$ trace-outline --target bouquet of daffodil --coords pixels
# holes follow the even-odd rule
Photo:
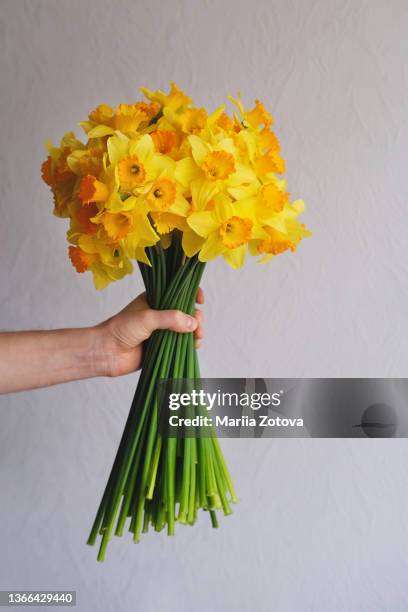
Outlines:
[[[264,262],[285,251],[294,251],[299,241],[310,233],[297,219],[303,208],[302,200],[291,201],[282,175],[285,169],[277,137],[271,129],[272,118],[259,100],[251,110],[245,110],[240,99],[231,99],[237,110],[230,117],[222,106],[209,115],[204,108],[194,107],[190,98],[173,83],[169,94],[142,89],[148,101],[120,105],[114,109],[104,104],[97,107],[81,125],[88,137],[85,145],[70,132],[63,137],[59,147],[49,146],[49,156],[42,166],[42,176],[54,194],[54,214],[70,220],[68,234],[70,260],[78,272],[92,271],[95,287],[100,289],[132,272],[132,261],[138,261],[150,306],[157,309],[177,308],[192,314],[199,284],[206,263],[221,255],[233,268],[242,267],[247,251]],[[152,525],[158,532],[166,526],[168,534],[173,535],[175,523],[195,524],[198,508],[208,511],[213,527],[217,526],[217,509],[228,515],[236,496],[217,438],[213,436],[176,438],[162,435],[157,381],[164,379],[196,379],[200,376],[193,335],[160,330],[155,332],[149,341],[140,378],[116,457],[88,542],[94,544],[98,535],[102,536],[98,559],[104,559],[107,544],[112,534],[122,535],[127,519],[135,541]]]

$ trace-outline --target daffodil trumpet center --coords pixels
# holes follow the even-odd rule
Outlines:
[[[168,211],[176,199],[177,190],[175,181],[167,178],[160,178],[155,181],[147,196],[147,199],[150,210],[160,212]]]
[[[234,216],[223,223],[219,229],[220,235],[223,245],[229,249],[234,249],[247,243],[251,239],[252,231],[252,221],[248,219]]]
[[[235,170],[235,161],[233,155],[225,151],[213,151],[207,154],[202,165],[203,170],[208,179],[213,180],[226,180]]]
[[[281,190],[273,183],[267,183],[261,188],[260,193],[261,201],[267,211],[268,210],[274,213],[278,213],[282,211],[285,205],[289,199],[289,194]]]
[[[121,187],[125,189],[131,189],[142,186],[144,184],[146,177],[146,172],[144,167],[139,160],[137,156],[128,156],[121,160],[118,165],[118,174]]]
[[[128,213],[124,212],[116,213],[111,213],[106,211],[101,216],[101,222],[109,239],[115,242],[124,238],[125,238],[132,228],[133,224],[132,216]]]
[[[177,144],[178,138],[177,133],[173,131],[156,131],[151,133],[151,136],[155,145],[157,151],[163,154],[170,154]]]

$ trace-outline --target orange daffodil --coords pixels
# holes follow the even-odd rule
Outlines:
[[[132,259],[150,265],[147,250],[160,242],[166,248],[175,236],[180,241],[186,257],[198,256],[203,263],[221,255],[234,269],[242,266],[247,251],[264,262],[285,251],[293,251],[301,239],[311,234],[297,219],[303,208],[303,201],[291,202],[283,177],[284,167],[279,142],[271,128],[272,118],[262,103],[257,100],[253,108],[246,111],[240,99],[232,100],[238,111],[229,117],[223,105],[209,115],[205,109],[193,106],[190,98],[172,82],[170,92],[142,90],[149,102],[121,104],[114,108],[101,103],[82,124],[88,140],[85,145],[71,133],[65,134],[58,148],[48,144],[49,156],[42,166],[42,176],[54,194],[54,214],[71,219],[68,233],[70,261],[78,272],[92,271],[97,289],[132,272]]]

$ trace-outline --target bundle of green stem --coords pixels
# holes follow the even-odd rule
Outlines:
[[[208,511],[213,528],[218,526],[216,511],[221,509],[226,516],[231,513],[230,501],[237,502],[232,482],[216,435],[175,437],[164,435],[160,425],[162,407],[159,398],[158,382],[168,379],[199,379],[200,375],[193,333],[182,334],[165,330],[158,330],[151,336],[147,346],[142,370],[119,447],[88,541],[93,546],[99,534],[102,538],[98,555],[98,561],[104,561],[107,545],[112,535],[122,536],[127,521],[135,542],[139,542],[140,534],[148,531],[150,524],[158,532],[167,526],[168,535],[174,535],[175,522],[194,525],[199,508]],[[149,306],[158,309],[179,309],[191,315],[194,311],[197,292],[205,265],[195,257],[185,258],[178,238],[174,235],[172,245],[164,250],[160,244],[147,249],[151,265],[140,264]]]

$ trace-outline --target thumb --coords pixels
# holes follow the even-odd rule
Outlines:
[[[176,332],[183,333],[192,332],[196,329],[198,324],[195,318],[179,310],[159,310],[147,309],[144,313],[144,326],[150,335],[154,331],[158,329],[167,329]]]

